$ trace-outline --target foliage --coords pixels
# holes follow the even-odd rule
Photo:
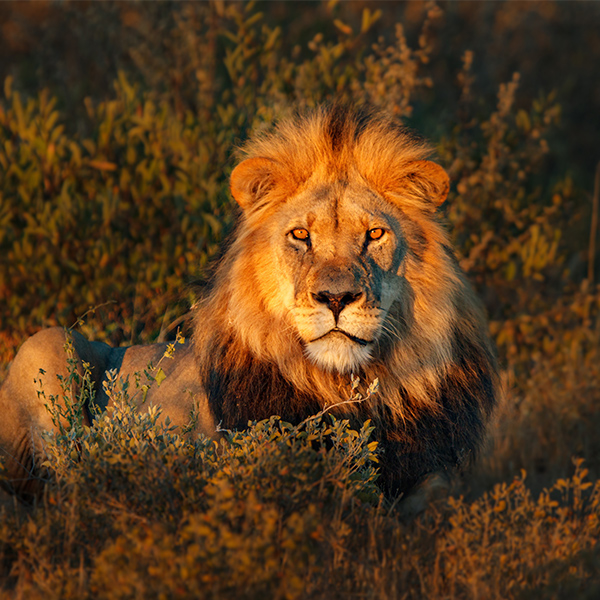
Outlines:
[[[25,597],[310,597],[435,598],[596,597],[600,590],[598,533],[600,288],[584,276],[589,247],[590,191],[585,171],[598,160],[593,122],[578,96],[592,97],[598,83],[592,69],[600,52],[597,34],[563,36],[587,7],[550,1],[534,3],[313,3],[70,3],[14,5],[12,11],[41,11],[41,44],[32,43],[5,81],[0,118],[0,369],[4,369],[24,336],[45,325],[79,323],[83,334],[117,344],[169,338],[198,296],[190,281],[202,277],[237,215],[226,190],[234,146],[249,133],[290,110],[337,99],[374,104],[431,136],[454,185],[441,217],[447,219],[458,257],[485,302],[502,364],[506,394],[490,436],[490,449],[467,480],[458,483],[454,500],[441,502],[414,524],[403,523],[395,507],[376,502],[374,449],[368,440],[369,426],[353,433],[346,423],[323,417],[296,429],[276,419],[227,435],[228,445],[189,439],[163,421],[157,408],[135,416],[128,408],[127,390],[114,385],[115,409],[86,429],[74,404],[64,415],[47,462],[55,481],[41,505],[0,514],[0,572],[6,590]],[[17,18],[3,22],[3,34],[22,23]],[[521,27],[536,21],[536,37]],[[34,72],[26,54],[40,63]]]
[[[95,107],[89,104],[89,116],[98,123],[96,139],[75,140],[66,134],[53,101],[46,92],[25,102],[6,80],[7,109],[0,111],[0,165],[2,181],[0,297],[2,301],[2,327],[26,331],[52,312],[60,319],[72,319],[89,308],[117,297],[131,297],[134,303],[122,312],[112,308],[107,317],[111,321],[137,320],[154,324],[184,285],[185,278],[215,249],[214,241],[221,230],[219,196],[221,174],[208,168],[215,153],[197,124],[176,120],[166,105],[142,100],[139,92],[122,77],[115,85],[116,98]]]
[[[410,47],[402,24],[396,24],[392,39],[382,37],[369,49],[368,38],[381,13],[365,9],[358,30],[334,17],[326,30],[308,41],[306,48],[288,46],[280,26],[271,26],[252,4],[186,4],[166,18],[149,11],[145,17],[148,30],[131,55],[145,83],[131,83],[131,77],[120,71],[111,99],[87,100],[84,121],[75,131],[56,107],[56,101],[46,90],[25,100],[6,79],[4,107],[0,109],[0,173],[2,177],[0,228],[0,328],[10,333],[30,331],[42,324],[61,323],[70,325],[91,306],[108,304],[88,323],[89,334],[115,342],[150,339],[186,310],[180,299],[186,282],[199,274],[234,218],[226,194],[231,148],[250,129],[294,107],[305,107],[336,98],[377,105],[402,117],[410,117],[414,106],[434,84],[427,70],[434,54],[435,26],[443,13],[434,5],[426,12],[416,48]],[[574,193],[565,182],[554,190],[544,190],[538,174],[548,147],[546,135],[560,112],[552,97],[537,100],[530,109],[513,110],[519,76],[500,86],[497,109],[483,119],[474,101],[473,56],[466,52],[456,94],[462,119],[442,137],[439,153],[457,184],[448,213],[463,262],[485,294],[495,292],[499,306],[491,306],[493,315],[504,318],[509,309],[527,310],[535,282],[560,275],[560,222]],[[165,34],[165,47],[157,50],[155,40]],[[523,290],[522,297],[514,299],[514,290]]]
[[[161,597],[175,595],[194,597],[210,583],[210,598],[241,593],[246,596],[302,597],[304,573],[318,572],[350,530],[345,523],[352,511],[379,501],[376,485],[376,442],[368,441],[373,428],[366,422],[359,432],[349,428],[349,423],[321,414],[293,427],[276,417],[251,425],[245,432],[226,432],[220,443],[205,438],[191,439],[162,419],[158,407],[149,407],[147,412],[135,412],[135,395],[143,391],[117,381],[114,374],[106,384],[111,406],[107,412],[98,414],[92,426],[85,426],[80,408],[82,397],[71,403],[66,393],[62,403],[49,398],[49,410],[60,427],[47,438],[47,466],[53,477],[43,503],[26,518],[17,515],[6,519],[0,532],[0,558],[4,561],[17,554],[24,559],[8,573],[27,596],[49,593],[58,597]],[[28,573],[35,573],[35,582],[26,583]],[[77,585],[68,581],[77,572]]]
[[[368,441],[372,430],[367,422],[359,432],[349,428],[348,423],[322,414],[294,427],[275,418],[252,424],[245,432],[227,432],[222,442],[184,437],[153,407],[137,414],[132,396],[112,378],[108,385],[113,405],[88,428],[75,407],[58,433],[48,438],[48,463],[54,474],[42,502],[28,511],[8,511],[0,522],[0,558],[5,591],[12,589],[29,598],[258,598],[326,598],[358,595],[373,598],[478,598],[517,598],[535,588],[537,597],[551,597],[557,589],[599,589],[600,582],[590,565],[600,532],[600,483],[591,484],[580,459],[572,478],[561,479],[535,499],[524,483],[524,473],[510,484],[499,484],[474,503],[457,498],[442,501],[421,520],[407,525],[396,508],[385,503],[376,489],[376,444]]]

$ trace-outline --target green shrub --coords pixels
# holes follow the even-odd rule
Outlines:
[[[1,327],[26,330],[45,321],[49,315],[71,324],[90,307],[125,297],[134,300],[123,308],[111,307],[107,315],[114,331],[119,323],[132,333],[140,322],[153,332],[159,316],[164,316],[169,302],[175,306],[186,281],[216,249],[215,241],[220,238],[223,220],[218,198],[225,174],[209,168],[214,151],[196,122],[183,122],[174,116],[167,105],[144,101],[139,91],[129,85],[123,76],[116,85],[116,99],[88,109],[97,124],[97,139],[77,141],[66,134],[47,92],[26,102],[6,83],[7,110],[0,110],[0,167],[2,182],[0,297],[2,301]]]
[[[425,14],[416,48],[410,47],[403,26],[397,23],[393,34],[369,47],[367,41],[380,13],[365,9],[358,30],[334,17],[304,48],[287,44],[280,27],[272,27],[251,4],[184,5],[165,19],[149,20],[147,37],[132,54],[146,85],[129,83],[132,78],[120,72],[111,98],[86,102],[85,123],[74,129],[56,107],[56,102],[47,91],[25,101],[6,79],[4,105],[0,104],[0,168],[2,208],[0,212],[0,330],[29,332],[43,324],[59,323],[69,326],[91,307],[102,306],[88,321],[87,334],[115,342],[153,339],[195,300],[185,283],[200,275],[234,218],[226,191],[232,146],[251,129],[295,107],[305,107],[336,98],[373,104],[405,118],[411,115],[415,106],[435,86],[429,67],[434,55],[435,23],[440,20],[441,9],[432,6]],[[552,97],[534,102],[530,110],[514,108],[519,76],[500,86],[497,107],[491,113],[474,102],[476,83],[471,75],[472,54],[466,53],[454,92],[461,112],[453,127],[438,134],[440,157],[457,184],[447,211],[462,261],[489,302],[493,318],[506,318],[507,314],[539,312],[544,306],[531,306],[538,282],[561,277],[561,223],[574,193],[562,182],[550,190],[539,176],[548,147],[546,139],[560,112]],[[166,47],[156,47],[158,34],[168,34]]]
[[[350,531],[345,521],[353,510],[381,501],[376,484],[376,442],[368,441],[373,428],[366,422],[359,432],[350,429],[348,422],[321,414],[293,427],[276,417],[251,425],[245,432],[225,432],[220,443],[203,438],[192,439],[160,418],[160,408],[150,406],[146,412],[135,412],[136,396],[144,390],[116,380],[115,373],[106,384],[112,407],[105,413],[98,414],[92,426],[85,426],[80,408],[87,391],[72,404],[67,399],[71,378],[64,380],[64,409],[56,398],[48,398],[48,407],[58,428],[56,433],[47,435],[47,467],[51,480],[43,501],[25,522],[13,521],[10,529],[0,529],[0,561],[10,564],[15,553],[23,559],[6,573],[18,577],[27,572],[36,572],[36,580],[30,587],[19,578],[19,587],[29,595],[49,591],[59,597],[79,597],[80,593],[104,597],[194,597],[209,584],[208,596],[218,598],[225,595],[303,597],[306,574],[319,573]],[[69,580],[77,572],[84,573],[84,582],[71,589]],[[72,376],[86,390],[73,362]]]

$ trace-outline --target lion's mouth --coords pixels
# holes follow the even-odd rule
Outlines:
[[[366,346],[372,343],[372,341],[365,340],[350,334],[347,332],[337,327],[335,327],[324,334],[314,339],[309,343],[315,342],[324,338],[331,334],[336,333],[343,335],[352,341],[362,346]]]

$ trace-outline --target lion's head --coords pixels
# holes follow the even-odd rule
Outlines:
[[[283,149],[267,138],[256,141],[246,149],[252,155],[234,170],[231,181],[233,195],[246,212],[248,225],[260,239],[255,241],[272,260],[271,266],[256,268],[256,276],[265,300],[278,320],[295,329],[308,358],[324,370],[344,372],[355,371],[379,353],[383,337],[395,337],[398,318],[408,319],[414,307],[406,305],[413,293],[407,276],[425,249],[426,237],[418,221],[430,217],[433,209],[445,199],[448,189],[448,177],[439,165],[422,160],[427,148],[379,121],[361,131],[361,121],[349,119],[335,131],[324,113],[318,113],[295,129],[287,127],[279,133],[288,143]],[[380,151],[373,156],[374,136],[379,136]],[[413,206],[402,206],[406,197]],[[416,190],[423,196],[416,201]]]
[[[364,407],[346,409],[385,424],[388,436],[421,457],[446,436],[451,447],[445,460],[453,461],[474,448],[493,402],[496,367],[481,308],[456,261],[448,239],[435,214],[449,191],[449,178],[441,166],[427,160],[431,149],[381,113],[332,107],[284,120],[271,130],[255,136],[241,149],[241,161],[231,175],[231,192],[242,209],[239,226],[217,270],[211,289],[196,316],[195,344],[202,381],[217,418],[230,427],[245,426],[248,419],[260,419],[276,413],[290,420],[301,419],[327,404],[343,400],[352,373],[367,383],[378,377],[381,383],[377,400]],[[425,415],[437,420],[431,431],[418,432]],[[438,441],[424,442],[437,428]],[[431,454],[435,463],[441,451]],[[469,424],[456,426],[464,418]]]

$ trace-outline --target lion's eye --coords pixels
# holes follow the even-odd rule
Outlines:
[[[310,235],[307,229],[301,228],[297,228],[295,229],[294,229],[290,232],[293,238],[299,240],[304,241],[308,241],[310,236]]]
[[[384,229],[380,228],[374,228],[369,230],[368,229],[367,236],[368,240],[377,240],[381,238],[384,234]]]

